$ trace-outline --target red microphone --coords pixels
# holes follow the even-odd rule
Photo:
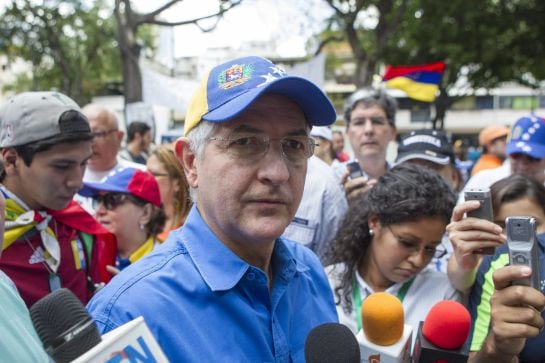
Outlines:
[[[471,318],[469,313],[465,307],[458,302],[445,300],[437,303],[430,310],[424,322],[420,322],[417,336],[413,353],[413,363],[456,363],[467,362],[468,356],[468,347],[464,345],[469,334],[471,323]]]

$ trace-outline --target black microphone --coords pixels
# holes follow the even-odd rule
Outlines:
[[[30,315],[35,329],[47,353],[58,363],[70,362],[101,342],[101,337],[95,324],[85,307],[81,302],[70,290],[63,288],[55,291],[42,298],[33,305],[30,310]]]
[[[307,363],[360,363],[360,348],[355,336],[346,326],[336,323],[326,323],[313,328],[307,337],[305,344],[305,359]]]

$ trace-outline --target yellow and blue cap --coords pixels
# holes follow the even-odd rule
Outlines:
[[[267,59],[255,56],[249,56],[230,61],[217,66],[212,69],[201,83],[190,104],[186,116],[184,130],[185,136],[202,120],[213,122],[223,122],[228,121],[240,114],[247,108],[262,94],[267,92],[279,94],[286,96],[299,105],[309,123],[313,126],[325,126],[334,123],[336,119],[336,111],[326,95],[314,83],[301,77],[291,76]]]

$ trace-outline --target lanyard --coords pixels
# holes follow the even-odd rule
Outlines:
[[[361,309],[362,301],[360,291],[360,289],[358,285],[356,276],[353,277],[352,284],[352,290],[354,309],[356,317],[358,332],[361,328],[362,330]],[[405,282],[398,291],[396,295],[399,300],[403,302],[405,296],[410,287],[414,281],[415,277]]]

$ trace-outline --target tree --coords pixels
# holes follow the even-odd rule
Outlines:
[[[354,78],[354,83],[358,89],[365,86],[370,86],[380,61],[382,60],[386,45],[399,24],[401,18],[405,16],[408,0],[325,0],[334,11],[334,15],[328,22],[328,30],[340,29],[344,33],[344,37],[351,47],[356,67]],[[373,29],[365,25],[365,18],[376,18],[376,25]],[[329,39],[338,40],[337,34],[330,38],[325,38],[326,43]]]
[[[490,88],[506,81],[513,81],[533,87],[540,87],[545,77],[545,46],[542,40],[545,35],[545,25],[541,18],[545,8],[545,3],[537,0],[485,0],[478,2],[470,2],[463,0],[438,1],[432,0],[415,0],[408,2],[404,0],[324,0],[336,11],[326,29],[323,43],[338,36],[341,31],[344,39],[350,44],[356,64],[355,86],[359,87],[371,85],[372,75],[378,73],[380,64],[404,65],[429,63],[441,60],[447,61],[447,68],[443,76],[439,95],[435,102],[436,113],[432,123],[433,127],[442,128],[446,112],[458,98],[449,96],[449,90],[463,84],[468,92],[478,88]],[[363,18],[376,18],[376,26],[364,26]]]
[[[79,1],[48,1],[41,4],[26,0],[11,2],[0,16],[0,53],[6,55],[9,61],[16,59],[22,59],[28,62],[31,68],[29,74],[20,75],[16,84],[4,86],[15,91],[29,90],[48,90],[55,89],[70,96],[81,104],[87,102],[108,81],[119,79],[120,65],[116,51],[117,45],[115,41],[115,22],[104,16],[104,4],[100,1],[89,2]]]
[[[417,64],[440,60],[447,61],[447,68],[440,87],[440,93],[435,102],[436,114],[432,122],[434,127],[442,128],[446,112],[459,97],[449,97],[449,91],[454,87],[465,86],[465,92],[461,93],[460,97],[470,94],[477,88],[491,88],[507,81],[513,81],[533,87],[538,87],[545,76],[544,44],[541,40],[545,34],[545,27],[540,17],[545,7],[542,2],[533,0],[507,0],[503,1],[485,0],[478,2],[469,2],[461,0],[450,0],[446,3],[429,0],[413,1],[408,16],[403,18],[390,41],[384,54],[384,61],[393,64]]]
[[[243,0],[218,0],[218,11],[212,14],[187,20],[170,22],[160,19],[165,10],[184,0],[171,0],[151,12],[145,13],[139,13],[133,9],[130,0],[115,0],[114,14],[117,21],[117,37],[122,64],[125,104],[142,101],[142,78],[139,63],[142,48],[138,41],[138,32],[141,27],[146,24],[150,24],[164,26],[178,26],[191,24],[197,26],[204,32],[208,32],[215,28],[219,20],[227,11],[240,4]],[[216,19],[216,23],[209,27],[205,28],[201,26],[201,22],[207,19]]]

